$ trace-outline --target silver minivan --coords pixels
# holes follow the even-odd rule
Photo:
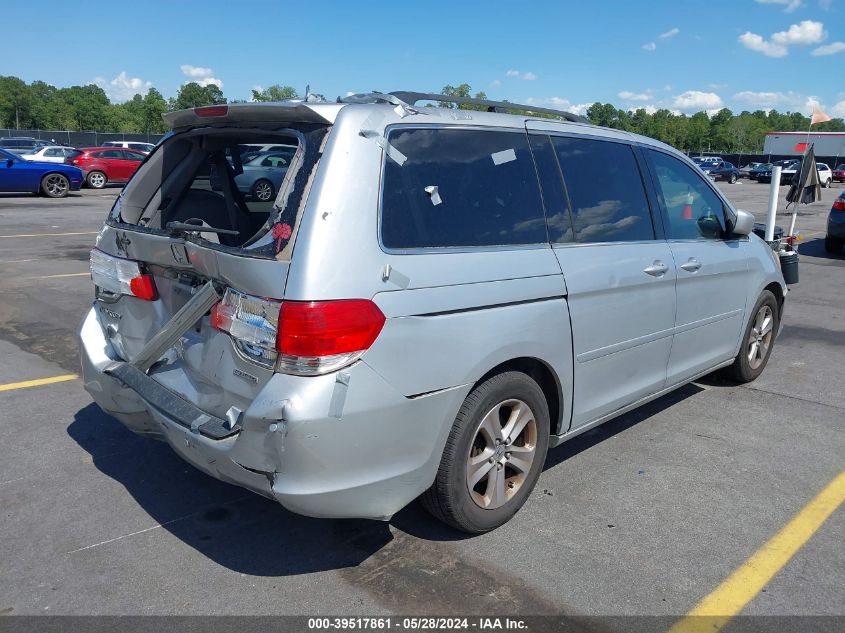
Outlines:
[[[703,375],[722,368],[738,381],[753,381],[764,369],[780,326],[786,289],[773,249],[752,233],[753,217],[733,207],[689,159],[653,139],[591,125],[572,115],[512,104],[450,98],[475,110],[416,106],[424,100],[450,101],[449,97],[411,93],[372,93],[329,102],[299,101],[199,107],[165,115],[173,131],[149,155],[117,200],[90,253],[95,299],[78,333],[85,387],[103,409],[134,431],[166,441],[184,459],[210,475],[276,500],[291,511],[312,516],[387,519],[418,496],[431,513],[460,530],[477,533],[500,527],[521,507],[537,482],[549,448]],[[242,172],[245,146],[288,143],[298,147],[274,200],[244,200],[233,180]]]

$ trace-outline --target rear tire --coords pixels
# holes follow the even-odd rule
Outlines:
[[[824,240],[824,247],[826,252],[833,254],[837,254],[841,251],[843,244],[843,239],[833,237],[828,235]]]
[[[731,174],[729,178],[729,183],[732,184],[736,183],[737,179],[737,177],[735,174]]]
[[[271,201],[275,193],[273,184],[269,180],[261,179],[254,183],[251,189],[251,194],[254,199],[262,202]]]
[[[64,175],[57,173],[52,173],[44,176],[41,181],[40,190],[45,196],[52,198],[63,198],[68,195],[69,187],[69,181]]]
[[[831,179],[827,179],[824,184],[824,188],[830,188],[832,183]]]
[[[740,351],[731,366],[725,369],[725,374],[737,382],[746,383],[755,380],[764,370],[771,355],[779,325],[779,317],[777,300],[771,291],[764,290],[755,305],[743,335]]]
[[[104,188],[108,181],[107,177],[103,172],[99,171],[91,171],[87,176],[86,181],[89,187],[96,189],[100,189]]]
[[[523,505],[533,489],[542,471],[550,438],[550,421],[548,403],[539,385],[527,375],[517,371],[509,371],[491,377],[476,387],[466,398],[456,418],[448,438],[434,483],[421,497],[422,505],[435,517],[459,530],[476,534],[492,530],[506,523]]]

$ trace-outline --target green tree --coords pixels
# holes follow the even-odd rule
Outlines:
[[[453,97],[474,98],[474,99],[487,100],[487,95],[482,91],[476,92],[474,96],[471,93],[471,86],[465,82],[456,87],[448,84],[443,87],[440,94]],[[457,104],[446,101],[441,101],[438,105],[443,108],[469,110],[484,111],[488,108],[484,106],[469,104]]]
[[[202,86],[195,82],[188,82],[181,87],[176,97],[171,104],[173,110],[192,108],[210,105],[225,104],[227,101],[219,87],[213,84]]]
[[[167,127],[163,120],[162,115],[167,112],[167,102],[159,91],[151,87],[143,99],[143,114],[142,116],[143,126],[140,131],[147,133],[161,133],[166,131]]]
[[[261,91],[252,89],[252,101],[267,102],[282,101],[290,99],[294,99],[298,97],[296,89],[290,86],[285,86],[274,84]]]
[[[0,119],[3,127],[13,127],[18,128],[30,126],[31,105],[32,107],[30,86],[17,77],[9,76],[0,76]]]

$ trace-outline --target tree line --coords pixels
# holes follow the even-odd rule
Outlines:
[[[238,101],[229,101],[218,86],[211,84],[204,86],[192,81],[182,85],[175,96],[166,99],[155,87],[122,103],[112,103],[102,88],[93,84],[58,88],[41,81],[27,83],[15,76],[0,76],[0,128],[114,132],[131,133],[163,133],[167,129],[161,115],[173,110]],[[688,152],[710,151],[729,153],[756,153],[762,151],[764,134],[775,131],[803,131],[808,129],[809,118],[798,112],[781,113],[773,110],[742,111],[737,115],[726,107],[711,115],[701,111],[692,115],[678,114],[666,109],[649,112],[644,109],[625,110],[608,103],[597,103],[587,109],[586,115],[591,123],[646,135]],[[251,101],[275,101],[298,97],[297,91],[293,87],[275,84],[265,89],[252,91]],[[457,86],[445,85],[440,94],[487,99],[484,92],[473,93],[470,85],[465,83]],[[845,120],[838,118],[812,127],[814,131],[845,131]],[[464,104],[460,109],[484,109],[482,107]],[[442,107],[459,107],[447,102],[440,102]]]

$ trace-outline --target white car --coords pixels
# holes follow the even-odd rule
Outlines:
[[[154,149],[155,144],[143,142],[127,141],[109,141],[102,143],[101,147],[112,147],[136,150],[146,154],[150,153]]]
[[[58,163],[65,163],[66,159],[77,155],[81,152],[73,147],[57,146],[45,146],[30,153],[26,153],[21,155],[24,160],[31,161]]]
[[[823,188],[829,188],[833,181],[831,168],[826,164],[817,162],[816,165],[819,182]],[[790,184],[795,173],[800,168],[801,162],[797,161],[786,166],[782,171],[781,176],[781,184]]]
[[[830,166],[824,163],[816,163],[818,173],[819,181],[822,187],[829,188],[833,181],[833,175]]]

